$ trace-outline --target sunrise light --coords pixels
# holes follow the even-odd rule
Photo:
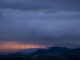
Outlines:
[[[0,45],[0,50],[8,50],[12,51],[21,49],[25,49],[36,48],[45,48],[45,46],[42,46],[34,44],[30,44],[18,42],[1,42]]]

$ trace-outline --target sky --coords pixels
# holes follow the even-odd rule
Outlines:
[[[13,48],[15,50],[17,45],[17,49],[21,49],[36,48],[44,48],[54,46],[66,47],[75,48],[80,47],[80,27],[79,29],[80,25],[80,0],[0,0],[0,50],[8,49],[11,50]]]

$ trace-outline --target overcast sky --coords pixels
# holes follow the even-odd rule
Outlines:
[[[75,47],[80,47],[80,0],[0,0],[0,42],[3,41],[13,41],[29,43],[32,44],[30,43],[36,44],[50,46],[50,45],[57,46]]]

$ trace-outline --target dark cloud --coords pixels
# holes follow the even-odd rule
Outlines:
[[[61,10],[67,10],[80,11],[80,1],[78,0],[0,0],[0,7],[5,8],[19,9],[24,10],[35,10],[48,9]]]
[[[41,45],[52,46],[50,45],[59,46],[76,47],[80,47],[80,43],[79,45],[80,39],[80,27],[79,29],[80,23],[80,1],[78,0],[0,0],[0,41],[16,41],[28,43],[32,43]],[[21,10],[23,11],[20,11]]]
[[[58,46],[62,46],[75,47],[75,46],[79,47],[79,44],[76,43],[80,42],[80,27],[79,29],[80,23],[80,12],[75,12],[71,11],[73,12],[67,11],[58,11],[55,13],[46,13],[47,10],[31,11],[21,11],[19,10],[5,9],[0,10],[4,13],[1,14],[1,19],[2,21],[0,23],[0,41],[20,41],[18,42],[22,41],[21,42],[31,43],[43,45],[49,46],[51,45]]]

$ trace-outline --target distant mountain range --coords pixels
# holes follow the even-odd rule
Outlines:
[[[10,60],[80,60],[80,48],[73,49],[69,48],[61,47],[52,47],[48,49],[31,49],[25,50],[27,49],[23,50],[20,50],[13,53],[11,53],[7,55],[0,55],[0,60],[7,60],[5,59]]]
[[[40,54],[50,53],[53,54],[60,53],[64,53],[72,49],[69,48],[59,47],[52,47],[48,49],[40,49],[35,52],[35,53]]]
[[[35,48],[27,49],[23,49],[17,50],[12,52],[8,51],[7,52],[1,51],[0,54],[11,54],[9,53],[17,54],[15,53],[19,54],[17,53],[26,54],[39,54],[52,53],[64,53],[68,51],[72,52],[75,51],[80,50],[80,48],[74,49],[63,47],[52,47],[48,48],[41,48],[43,49],[39,48]]]
[[[19,54],[17,53],[24,54],[29,54],[37,51],[39,48],[33,48],[29,49],[22,49],[14,51],[2,51],[1,49],[0,54],[17,54],[15,53]]]

